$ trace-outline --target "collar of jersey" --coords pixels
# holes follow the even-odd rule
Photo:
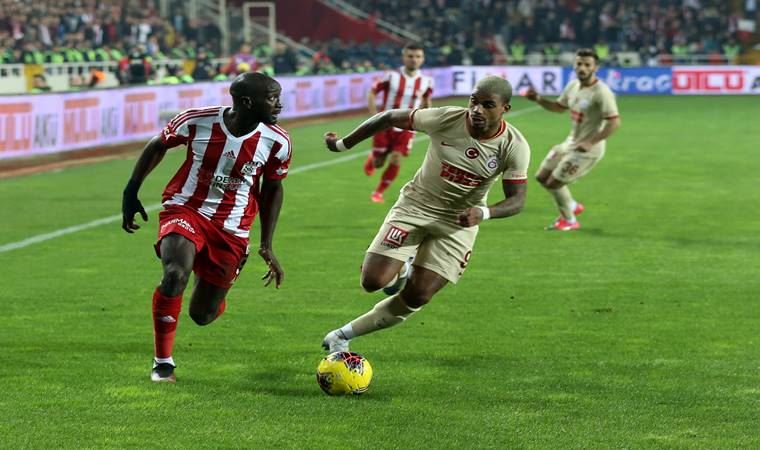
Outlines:
[[[256,127],[250,132],[245,135],[238,137],[235,136],[228,130],[224,121],[224,112],[232,107],[224,107],[220,108],[220,127],[227,137],[229,139],[237,141],[243,141],[251,137],[257,132],[258,126]]]

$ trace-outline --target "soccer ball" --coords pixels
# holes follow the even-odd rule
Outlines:
[[[373,371],[369,361],[359,354],[352,352],[334,352],[324,357],[320,362],[317,368],[316,378],[319,385],[323,391],[329,395],[358,395],[366,392],[372,379]]]

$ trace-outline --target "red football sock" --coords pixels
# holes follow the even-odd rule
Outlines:
[[[219,305],[217,313],[214,320],[218,319],[224,312],[226,308],[226,299],[222,299],[222,300]]]
[[[370,153],[367,159],[364,164],[364,171],[368,176],[373,174],[375,172],[374,161],[374,157],[372,153]]]
[[[167,358],[172,356],[172,353],[178,320],[181,309],[182,299],[182,295],[174,297],[169,297],[160,293],[159,288],[156,289],[153,296],[153,302],[154,344],[155,356],[158,358]]]
[[[390,186],[397,176],[399,172],[400,166],[395,164],[389,164],[385,171],[383,173],[380,182],[375,192],[382,193]]]

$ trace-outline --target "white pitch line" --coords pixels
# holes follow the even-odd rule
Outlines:
[[[34,236],[18,241],[0,245],[0,253],[4,253],[10,251],[26,247],[31,245],[100,226],[110,224],[122,220],[122,215],[118,214],[77,225]],[[366,156],[370,151],[366,150],[360,152],[324,161],[304,165],[291,170],[290,175],[310,171],[319,168],[339,164]],[[509,114],[510,118],[541,109],[537,106],[528,108]],[[145,207],[146,212],[150,212],[161,208],[161,204],[154,204]],[[421,135],[414,139],[418,142],[429,139],[428,135]]]

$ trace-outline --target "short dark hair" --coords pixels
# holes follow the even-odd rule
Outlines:
[[[503,104],[510,104],[512,95],[512,87],[508,80],[497,76],[488,76],[479,80],[476,85],[476,89],[486,93],[498,95]]]
[[[404,51],[408,50],[412,50],[414,51],[419,50],[424,51],[424,47],[420,44],[415,42],[409,42],[404,46],[402,50]]]
[[[593,57],[596,63],[598,63],[599,59],[598,54],[593,49],[589,48],[581,48],[576,51],[576,56],[581,57]]]

